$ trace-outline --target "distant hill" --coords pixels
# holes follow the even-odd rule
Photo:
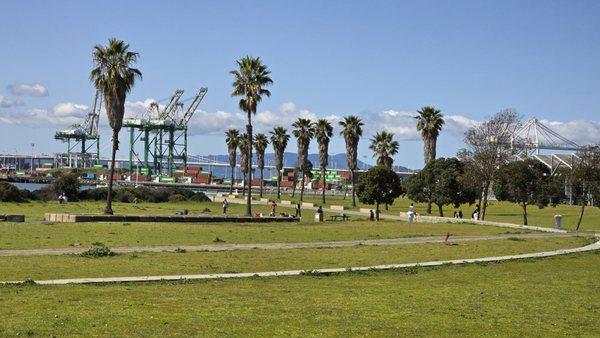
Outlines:
[[[347,169],[347,157],[345,153],[338,153],[340,154],[330,155],[328,168],[333,169]],[[284,167],[293,167],[296,165],[297,157],[297,153],[286,152],[284,155]],[[224,177],[230,174],[227,167],[214,167],[208,168],[206,167],[202,170],[207,171],[212,170],[214,176],[219,177]],[[207,156],[219,162],[228,162],[228,155],[209,155]],[[267,165],[272,165],[274,162],[274,153],[267,153],[265,156],[265,161]],[[309,159],[313,164],[316,169],[318,166],[318,154],[309,154]],[[358,161],[358,168],[361,170],[367,169],[372,166],[359,160]],[[411,172],[414,170],[401,166],[395,166],[393,170]],[[269,177],[270,173],[266,169],[265,178]],[[253,161],[256,161],[255,156]]]

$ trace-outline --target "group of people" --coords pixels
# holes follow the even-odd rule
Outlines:
[[[271,217],[275,217],[276,215],[276,210],[277,206],[276,202],[273,200],[269,203],[270,211],[269,216]],[[302,212],[301,205],[302,204],[298,203],[295,206],[295,213],[293,217],[300,218],[302,217]],[[222,203],[223,213],[224,214],[226,214],[229,203],[228,203],[227,199],[224,199]],[[317,211],[318,213],[322,214],[323,212],[322,207],[321,209],[320,205]],[[281,214],[281,216],[289,217],[289,214],[286,212]]]
[[[68,198],[65,193],[61,193],[58,197],[58,200],[59,204],[63,204],[68,202]]]

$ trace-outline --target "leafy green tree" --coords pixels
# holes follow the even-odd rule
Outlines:
[[[64,194],[71,200],[77,199],[79,191],[80,185],[79,179],[77,174],[73,173],[61,173],[59,172],[54,178],[52,185],[52,190],[58,195]]]
[[[393,163],[393,157],[398,153],[399,145],[398,141],[393,140],[394,134],[384,131],[380,132],[377,132],[370,141],[371,143],[369,149],[373,151],[373,157],[377,157],[377,165],[385,166],[392,169]]]
[[[464,164],[455,158],[438,158],[426,165],[421,172],[412,176],[406,181],[404,186],[407,192],[407,196],[414,201],[431,203],[438,205],[439,215],[443,218],[443,205],[453,205],[457,207],[465,203],[473,204],[477,197],[477,191],[463,181],[464,168]]]
[[[579,230],[583,217],[586,205],[595,198],[597,200],[600,196],[600,146],[593,146],[583,150],[578,154],[579,160],[573,167],[571,175],[571,184],[573,197],[577,200],[581,207],[579,216],[577,222],[576,230]],[[598,207],[600,207],[600,203],[596,203]]]
[[[239,141],[239,131],[235,129],[230,129],[225,133],[226,139],[225,141],[227,146],[228,152],[228,156],[229,164],[231,168],[231,179],[230,194],[234,193],[233,192],[233,187],[235,176],[234,177],[236,164],[237,154],[236,154]]]
[[[94,67],[90,74],[90,79],[94,84],[95,88],[103,95],[105,103],[105,109],[107,114],[108,120],[113,132],[112,139],[112,150],[107,199],[104,214],[113,214],[112,206],[113,190],[113,179],[115,168],[115,159],[116,153],[119,148],[118,134],[121,129],[124,115],[124,108],[126,97],[134,85],[137,78],[141,79],[142,75],[138,69],[130,67],[137,62],[139,54],[129,50],[129,45],[123,41],[112,38],[108,41],[108,46],[97,45],[94,47],[93,58]]]
[[[297,167],[300,171],[302,176],[301,191],[300,200],[303,201],[304,190],[306,173],[312,169],[312,164],[308,160],[308,151],[311,139],[315,136],[315,127],[309,119],[299,118],[291,125],[295,128],[292,132],[297,141],[297,148],[298,152],[297,156]],[[295,183],[294,185],[293,196],[295,192]]]
[[[376,208],[375,214],[377,220],[379,220],[380,204],[392,204],[396,198],[402,194],[402,187],[401,182],[397,174],[389,168],[382,166],[376,166],[371,168],[359,177],[356,189],[356,192],[360,202],[368,204],[375,204]]]
[[[352,192],[352,205],[356,207],[355,192],[355,171],[357,168],[357,157],[358,145],[360,138],[362,135],[362,127],[364,124],[361,119],[353,115],[345,117],[339,124],[342,128],[341,134],[344,138],[346,145],[347,164],[351,174]]]
[[[319,146],[319,161],[321,172],[322,186],[323,184],[322,195],[322,203],[325,204],[326,202],[325,194],[326,176],[326,168],[328,164],[328,160],[329,156],[328,152],[329,144],[330,140],[333,135],[333,128],[331,124],[332,123],[325,119],[319,119],[314,125],[316,139]]]
[[[281,197],[280,189],[281,187],[281,174],[283,167],[283,161],[285,150],[287,146],[290,139],[290,136],[285,128],[278,126],[273,129],[270,133],[271,135],[270,137],[271,143],[274,149],[275,159],[275,165],[277,172],[277,198],[280,199]]]
[[[252,126],[252,115],[256,114],[258,104],[264,96],[270,97],[271,92],[264,87],[271,85],[273,82],[270,76],[270,71],[267,66],[263,64],[259,57],[254,58],[247,56],[236,61],[238,69],[229,72],[234,77],[232,97],[241,96],[238,105],[241,110],[247,113],[247,117],[248,121],[246,134],[248,147],[247,161],[247,180],[249,191],[247,198],[246,212],[247,216],[251,216],[251,197],[252,145],[253,141]]]
[[[553,183],[550,171],[550,169],[540,162],[534,159],[527,159],[523,161],[515,161],[502,165],[499,169],[493,184],[493,190],[496,197],[499,201],[509,201],[521,205],[523,212],[523,224],[528,225],[527,205],[537,205],[540,209],[546,206],[550,203],[549,194],[549,185]]]
[[[427,164],[436,158],[436,150],[437,138],[445,122],[441,113],[441,112],[433,107],[427,106],[417,111],[418,115],[414,118],[417,120],[417,129],[421,134],[424,144],[424,158],[425,164]]]
[[[259,133],[255,137],[254,146],[256,151],[257,157],[257,165],[260,171],[260,197],[263,197],[264,165],[265,167],[265,152],[269,142],[265,134]]]

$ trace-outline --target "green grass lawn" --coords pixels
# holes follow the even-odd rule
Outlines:
[[[528,207],[528,215],[529,225],[534,225],[548,227],[554,227],[554,214],[563,214],[563,228],[573,231],[580,211],[580,206],[560,205],[556,207],[548,207],[541,209],[534,205]],[[489,203],[486,220],[519,224],[523,224],[522,208],[514,203],[493,201]],[[591,230],[600,231],[600,208],[596,207],[587,207],[584,216],[580,230]],[[351,208],[351,195],[344,198],[340,196],[327,196],[327,205],[343,205],[353,210],[360,208],[374,208],[374,206],[363,204],[357,201],[357,208]],[[396,214],[407,211],[411,201],[406,198],[398,198],[393,205],[392,204],[387,212],[381,208],[383,213]],[[469,218],[475,206],[463,205],[456,209],[452,206],[448,206],[444,207],[444,216],[452,217],[455,210],[462,210],[466,218]],[[310,193],[305,195],[304,202],[312,202],[319,206],[321,203],[321,196]],[[420,214],[426,215],[426,203],[414,203],[416,211]],[[289,195],[282,195],[282,199],[286,200],[299,201],[299,195],[293,198]],[[432,211],[432,215],[437,216],[439,215],[437,207],[433,204]],[[277,196],[268,196],[271,199]]]
[[[0,336],[30,335],[43,336],[262,336],[451,336],[581,336],[596,337],[600,335],[600,268],[600,250],[592,253],[577,254],[544,259],[516,261],[494,264],[409,269],[380,272],[346,273],[328,276],[310,276],[211,281],[105,285],[23,286],[0,286]]]
[[[510,233],[523,233],[527,231],[468,224],[436,224],[420,223],[410,224],[398,221],[382,221],[377,223],[364,221],[314,223],[311,211],[305,211],[305,216],[300,223],[249,223],[245,224],[229,223],[121,223],[46,223],[39,221],[20,223],[0,223],[0,249],[59,248],[73,246],[89,247],[92,242],[102,242],[112,247],[119,246],[188,245],[212,243],[216,236],[228,243],[298,242],[388,238],[445,235],[448,231],[454,235],[468,235]],[[20,204],[2,203],[1,208],[15,211],[21,209],[28,215],[28,219],[39,217],[46,210],[61,210],[65,212],[88,212],[101,210],[101,202],[81,202],[65,204],[32,202]],[[221,212],[218,204],[211,203],[187,203],[144,203],[135,208],[132,204],[115,203],[115,209],[119,212],[131,214],[144,213],[173,214],[175,210],[188,209],[194,212],[208,208],[215,213]],[[231,204],[231,213],[242,213],[244,206]],[[256,206],[257,210],[266,209],[266,206]]]
[[[384,264],[405,263],[526,253],[582,246],[591,243],[591,238],[575,237],[493,240],[470,242],[461,242],[451,246],[440,243],[414,244],[394,246],[361,246],[341,248],[259,250],[246,250],[215,252],[153,253],[119,254],[115,256],[96,258],[89,258],[72,255],[52,256],[14,256],[0,257],[0,280],[49,279],[84,277],[102,277],[156,275],[249,272],[284,270],[310,270],[320,268],[341,268]]]

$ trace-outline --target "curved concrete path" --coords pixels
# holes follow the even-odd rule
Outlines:
[[[115,247],[110,250],[116,253],[157,252],[175,252],[183,249],[190,252],[197,251],[208,251],[212,252],[221,251],[246,250],[260,249],[265,250],[290,249],[317,248],[336,248],[357,246],[362,245],[367,246],[398,245],[428,243],[440,243],[445,241],[445,236],[429,236],[425,237],[413,237],[382,239],[362,240],[332,241],[279,243],[262,243],[228,244],[184,245],[153,246],[139,247]],[[562,234],[542,233],[536,234],[508,234],[488,235],[466,236],[449,236],[448,243],[459,242],[489,240],[495,240],[511,238],[533,238],[556,237],[571,237],[580,236],[580,234],[572,233]],[[80,254],[88,250],[88,248],[76,248],[70,247],[68,248],[28,249],[6,250],[0,250],[0,256],[25,256],[48,255]]]
[[[352,271],[365,271],[398,269],[414,267],[429,267],[450,264],[454,265],[487,262],[496,262],[529,258],[538,258],[555,256],[573,253],[577,253],[596,250],[600,250],[600,240],[583,247],[542,252],[522,254],[518,255],[497,256],[478,258],[422,262],[412,263],[380,265],[344,268],[326,268],[311,270],[293,270],[260,272],[209,274],[184,275],[144,276],[120,277],[90,278],[59,279],[51,280],[38,280],[34,283],[45,285],[76,284],[111,283],[134,282],[168,281],[187,280],[206,280],[239,278],[262,277],[296,276],[306,274],[323,274],[340,273]],[[13,284],[22,283],[22,281],[2,281],[0,284]],[[595,236],[600,239],[600,235]]]
[[[458,219],[449,217],[431,216],[427,215],[425,216],[419,216],[419,222],[438,223],[461,223],[493,226],[507,228],[545,232],[552,233],[567,233],[567,231],[562,229],[557,229],[549,227],[522,225],[500,222],[486,221],[467,219]],[[353,210],[346,210],[342,211],[329,208],[323,208],[324,212],[339,214],[342,212],[348,215],[361,216],[368,217],[370,213]],[[401,212],[400,215],[395,215],[380,213],[380,219],[408,221],[406,213]],[[234,199],[228,199],[228,203],[246,204],[246,200]],[[290,204],[284,204],[280,203],[277,207],[290,208],[294,208],[294,205]],[[267,205],[267,202],[253,200],[252,204]],[[222,197],[214,197],[213,202],[222,202],[224,198]],[[304,206],[301,208],[311,210],[317,210],[317,207],[310,207]]]

